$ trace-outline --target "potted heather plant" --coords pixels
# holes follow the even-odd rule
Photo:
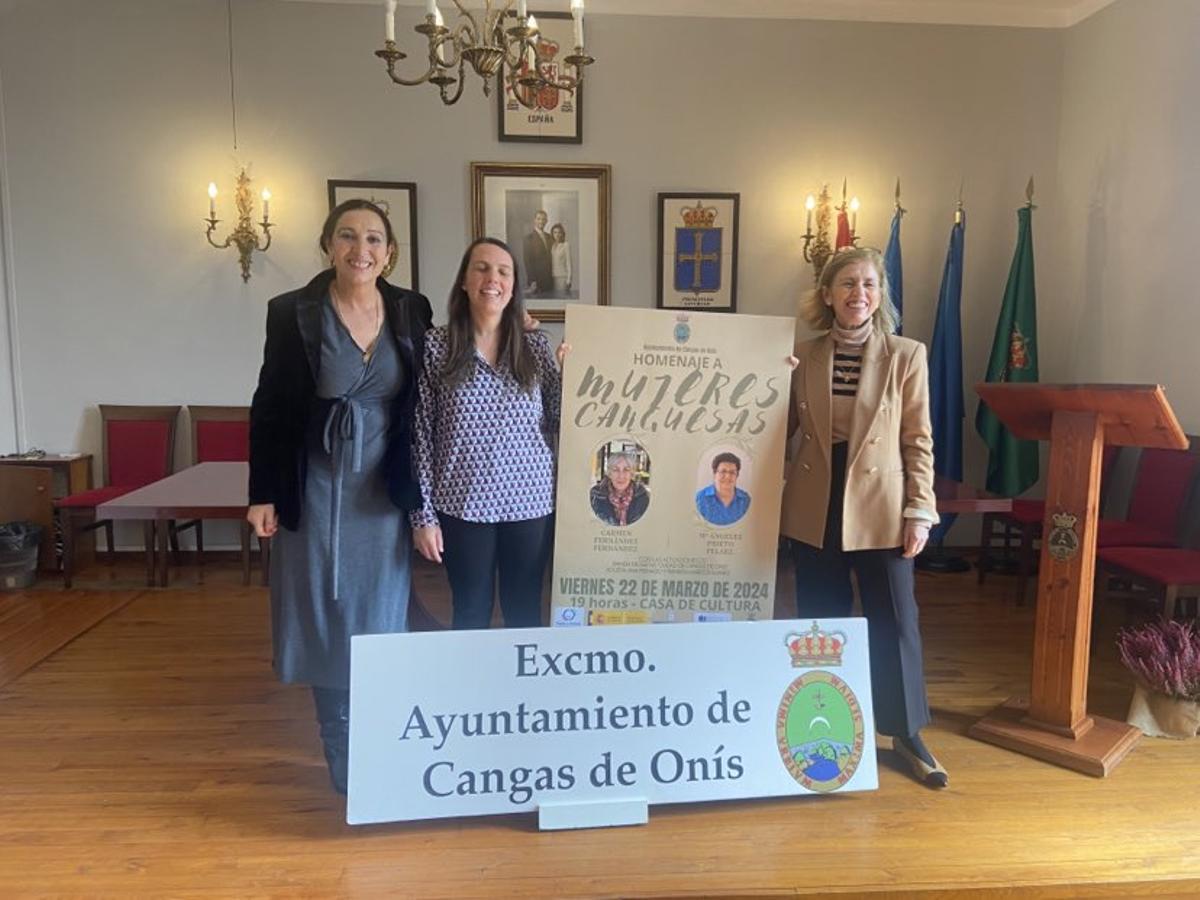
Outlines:
[[[1195,737],[1200,726],[1200,633],[1194,624],[1162,620],[1145,625],[1123,630],[1117,640],[1121,660],[1134,676],[1136,683],[1127,721],[1150,736],[1181,738]]]

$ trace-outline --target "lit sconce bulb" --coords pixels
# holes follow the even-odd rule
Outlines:
[[[812,218],[812,214],[815,207],[815,197],[810,193],[806,198],[805,204],[806,212],[806,232],[811,232]]]
[[[271,192],[265,188],[261,194],[263,202],[263,220],[269,220],[269,202],[271,198]]]
[[[209,198],[209,219],[215,219],[215,199],[217,195],[217,187],[215,183],[210,182],[207,191]]]
[[[849,206],[851,214],[850,230],[852,234],[856,233],[857,214],[860,204],[857,197],[853,197],[850,202]]]

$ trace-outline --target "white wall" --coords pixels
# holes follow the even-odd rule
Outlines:
[[[11,302],[9,251],[11,231],[8,223],[7,161],[4,123],[4,72],[0,65],[0,454],[16,452],[20,444],[16,402],[17,396],[16,380],[19,368],[14,352],[16,347],[15,329],[9,320],[15,323],[16,306]]]
[[[257,186],[271,187],[276,244],[254,262],[252,281],[243,286],[233,252],[211,250],[202,238],[206,183],[217,179],[227,199],[234,171],[230,140],[224,1],[218,0],[11,0],[0,6],[0,53],[14,254],[10,264],[20,328],[21,396],[30,443],[47,448],[99,450],[97,403],[247,403],[259,364],[265,300],[307,280],[320,264],[314,242],[326,205],[327,177],[418,182],[421,286],[439,309],[469,230],[469,161],[607,162],[613,166],[613,303],[654,305],[655,191],[709,189],[742,192],[739,306],[746,313],[791,315],[812,274],[799,255],[805,194],[846,175],[863,204],[859,227],[867,243],[885,243],[894,181],[903,180],[906,334],[928,340],[959,180],[964,180],[968,223],[963,309],[966,383],[983,374],[1015,237],[1015,215],[1028,175],[1036,175],[1042,211],[1034,225],[1040,272],[1050,268],[1049,222],[1060,196],[1060,96],[1065,38],[1063,31],[829,22],[592,16],[588,46],[599,60],[588,75],[584,145],[522,145],[497,142],[494,98],[484,100],[474,74],[458,106],[443,108],[433,89],[392,87],[373,52],[381,40],[376,6],[240,0],[235,4],[240,159],[252,162]],[[984,461],[967,413],[968,477],[979,477]],[[416,9],[402,7],[401,44],[415,50]],[[1047,375],[1057,355],[1043,341]]]
[[[1200,333],[1200,290],[1197,286],[1195,246],[1200,236],[1200,147],[1200,4],[1190,0],[1121,0],[1067,32],[1064,51],[1059,175],[1053,217],[1060,235],[1057,258],[1038,261],[1051,290],[1044,291],[1039,309],[1043,351],[1040,361],[1044,380],[1162,383],[1186,431],[1200,432],[1200,384],[1196,376],[1197,337]]]

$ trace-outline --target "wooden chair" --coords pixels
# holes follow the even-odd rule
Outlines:
[[[74,571],[76,542],[80,534],[103,527],[107,539],[110,565],[115,561],[115,547],[112,521],[95,519],[97,505],[166,477],[173,471],[174,446],[179,406],[133,406],[101,404],[103,479],[105,486],[59,498],[54,504],[60,518],[63,537],[63,565],[64,587],[71,588]],[[152,546],[148,543],[146,553],[151,554]]]
[[[982,526],[977,568],[977,583],[983,585],[987,572],[997,567],[992,551],[994,542],[1000,540],[1005,558],[1009,557],[1015,541],[1017,553],[1017,605],[1024,605],[1028,582],[1036,566],[1035,543],[1040,540],[1046,505],[1040,500],[1014,499],[1012,511],[1007,513],[985,513],[982,518]],[[1108,479],[1119,457],[1120,448],[1106,445],[1102,462],[1101,487],[1101,504],[1104,500]]]
[[[188,405],[191,435],[191,457],[193,464],[208,462],[247,461],[249,457],[249,406],[236,406]],[[253,536],[248,522],[241,521],[241,554],[244,584],[248,584],[250,579],[251,541]],[[174,526],[174,533],[194,528],[196,543],[196,563],[199,568],[203,565],[203,520],[193,520]],[[268,560],[268,541],[260,541],[262,565],[262,584],[267,584]]]

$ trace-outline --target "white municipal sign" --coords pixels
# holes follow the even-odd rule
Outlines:
[[[580,629],[525,629],[358,636],[352,639],[350,768],[347,819],[350,824],[532,811],[544,806],[602,801],[664,803],[874,789],[878,787],[865,619],[845,619],[616,626]]]

